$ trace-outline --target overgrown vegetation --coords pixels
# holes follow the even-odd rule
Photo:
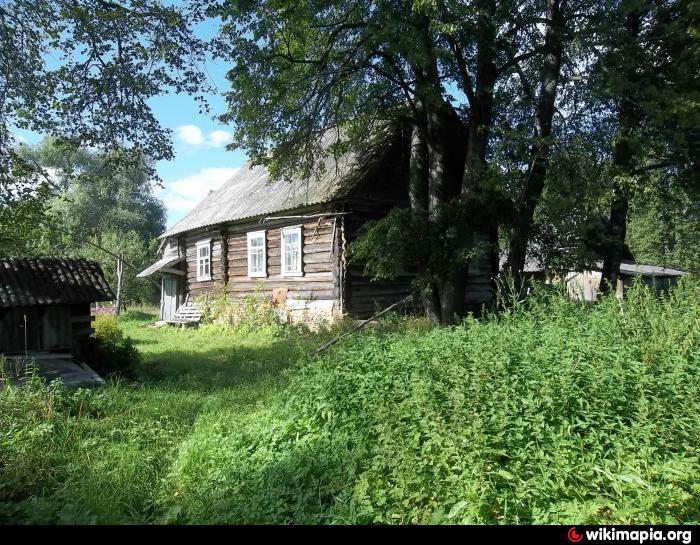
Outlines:
[[[262,326],[273,328],[282,325],[277,310],[276,306],[271,297],[265,295],[262,284],[253,294],[238,298],[230,298],[228,288],[225,283],[218,294],[212,298],[201,296],[197,298],[200,308],[204,308],[203,321],[208,323],[229,328],[258,328]]]
[[[102,376],[116,376],[128,378],[133,378],[138,371],[137,366],[142,363],[141,356],[132,339],[124,335],[116,316],[104,314],[99,314],[95,316],[93,341],[88,345],[86,358],[95,371]]]
[[[151,372],[132,383],[117,381],[97,390],[71,392],[33,382],[24,389],[5,387],[0,393],[0,518],[5,521],[40,522],[196,522],[579,523],[699,523],[700,515],[700,284],[687,281],[661,300],[640,286],[628,291],[625,302],[609,297],[592,309],[552,293],[541,293],[501,315],[481,320],[468,319],[456,327],[431,327],[423,320],[396,317],[351,337],[312,362],[306,354],[329,334],[276,336],[268,329],[241,331],[206,325],[198,330],[143,328],[151,315],[131,311],[119,319],[127,334],[133,337],[150,368],[159,367],[160,377]]]

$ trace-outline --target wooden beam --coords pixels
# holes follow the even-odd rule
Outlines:
[[[182,276],[186,276],[187,274],[186,272],[178,269],[170,268],[164,268],[160,271],[167,273]]]

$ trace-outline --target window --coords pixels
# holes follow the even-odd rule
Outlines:
[[[302,276],[302,237],[301,226],[282,229],[281,242],[281,272],[282,276]]]
[[[263,277],[267,276],[266,271],[266,231],[259,231],[247,233],[248,265],[248,277]]]
[[[211,240],[200,241],[196,244],[197,266],[197,280],[202,281],[211,280]]]

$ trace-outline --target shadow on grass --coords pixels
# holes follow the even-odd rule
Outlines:
[[[126,321],[141,321],[145,322],[144,324],[155,321],[157,317],[153,313],[140,310],[128,310],[123,314],[122,319]]]
[[[131,337],[135,345],[139,346],[140,345],[156,345],[160,344],[158,340],[153,339],[149,339],[135,338]]]
[[[263,347],[219,347],[207,349],[169,349],[150,352],[145,359],[141,372],[136,382],[146,381],[155,387],[173,390],[210,391],[216,389],[243,386],[251,387],[280,377],[283,371],[298,359],[302,353],[290,340],[281,339]],[[137,346],[142,341],[136,340]],[[155,343],[149,340],[148,344]]]

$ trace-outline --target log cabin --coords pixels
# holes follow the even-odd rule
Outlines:
[[[288,321],[310,322],[335,319],[344,315],[360,318],[368,316],[410,294],[415,274],[409,270],[390,280],[374,280],[363,274],[364,265],[347,263],[346,249],[357,237],[366,222],[384,217],[392,208],[409,206],[408,187],[409,144],[407,135],[392,134],[363,154],[346,153],[338,157],[327,154],[312,176],[273,180],[265,166],[246,164],[218,189],[212,192],[188,214],[162,234],[162,258],[138,275],[142,277],[162,272],[160,320],[172,321],[179,307],[189,298],[216,297],[224,291],[229,298],[240,298],[256,294],[273,299]],[[487,267],[471,263],[467,281],[467,305],[478,309],[493,300],[493,286]]]

